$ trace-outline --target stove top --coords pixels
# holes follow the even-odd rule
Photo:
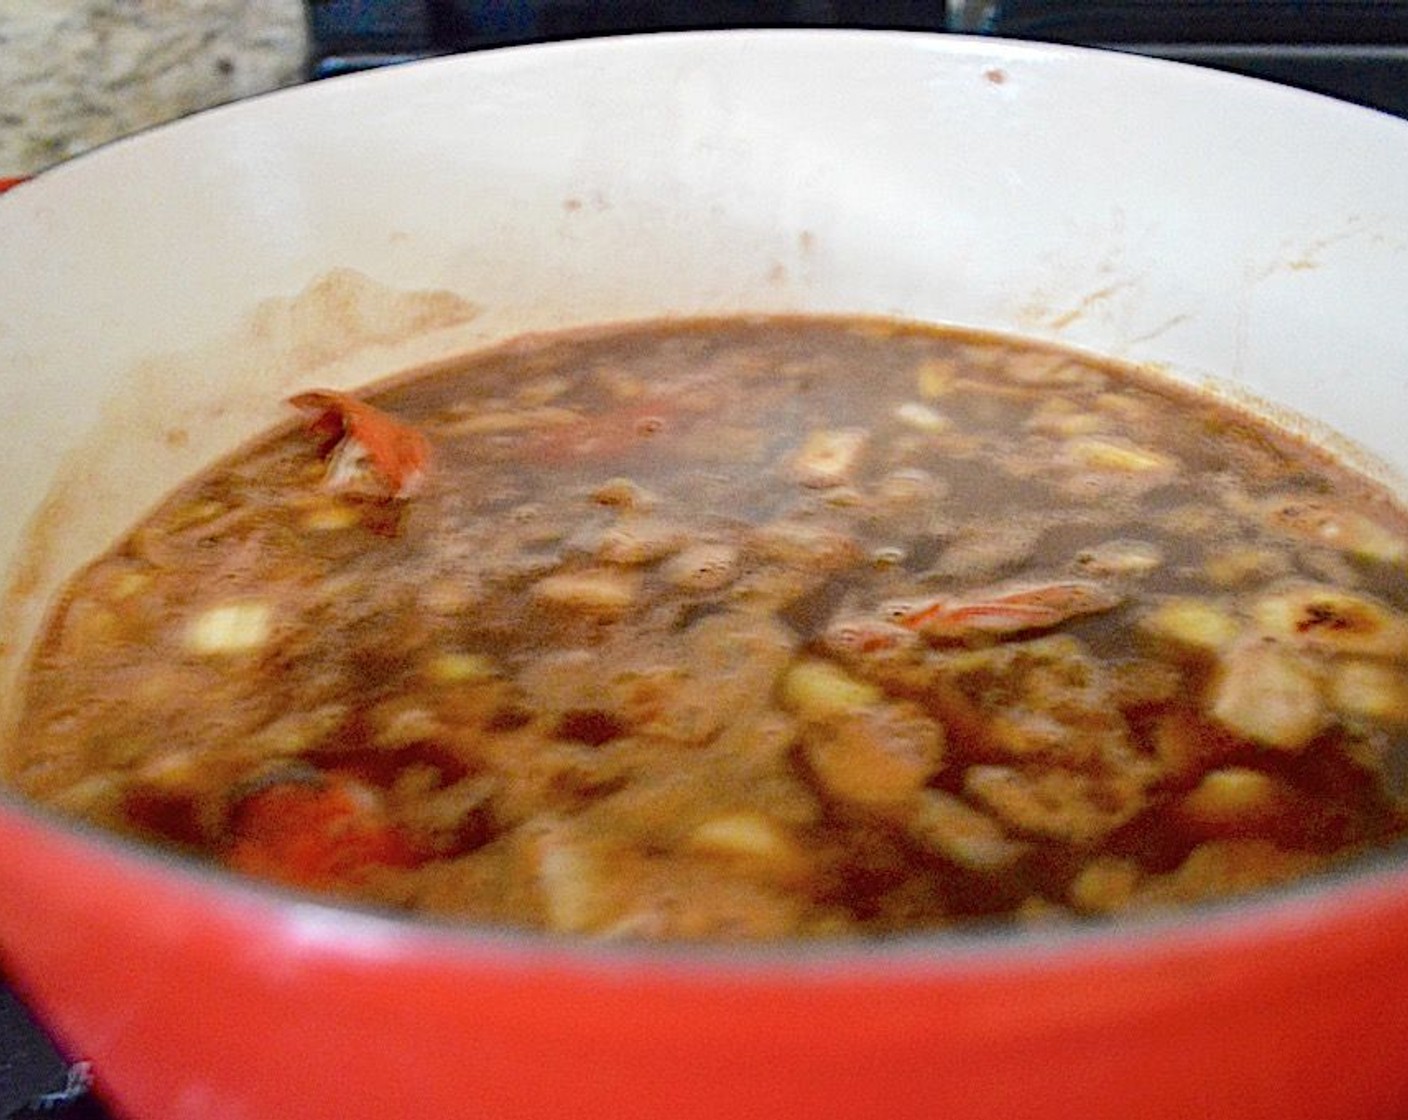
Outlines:
[[[857,27],[971,33],[1107,47],[1189,62],[1280,81],[1408,117],[1408,0],[1081,0],[927,0],[435,0],[308,0],[313,49],[308,77],[319,78],[426,57],[517,43],[644,31],[734,27]],[[0,1119],[101,1120],[107,1113],[88,1091],[88,1067],[61,1056],[13,994],[0,983]]]
[[[852,27],[974,33],[1106,47],[1204,65],[1296,85],[1408,117],[1408,0],[946,0],[595,0],[309,0],[313,78],[415,59],[509,44],[642,31],[737,27]]]

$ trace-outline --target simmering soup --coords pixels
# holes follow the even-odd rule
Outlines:
[[[291,402],[305,416],[182,487],[67,587],[34,654],[8,776],[26,794],[65,813],[281,884],[472,923],[643,939],[763,939],[885,935],[974,923],[1138,914],[1283,883],[1398,842],[1407,825],[1399,770],[1408,730],[1408,526],[1388,496],[1296,438],[1211,398],[1046,345],[877,320],[765,317],[631,325],[521,340],[358,397],[314,389]]]

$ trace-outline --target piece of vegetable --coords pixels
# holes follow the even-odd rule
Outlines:
[[[183,640],[187,650],[203,656],[236,656],[257,651],[267,643],[272,633],[273,611],[269,604],[258,601],[235,601],[208,608],[193,618],[187,625]]]
[[[232,813],[233,840],[223,856],[225,864],[237,871],[292,886],[326,888],[353,885],[374,867],[412,867],[422,859],[409,839],[390,823],[374,790],[352,779],[334,775],[314,779],[281,781],[258,790],[243,798]]]
[[[322,453],[326,460],[325,484],[334,491],[348,491],[395,498],[408,498],[422,486],[430,464],[430,444],[422,433],[387,413],[348,394],[333,390],[318,389],[300,393],[288,399],[291,405],[313,416],[308,429],[325,440]]]
[[[1273,641],[1255,639],[1241,643],[1223,654],[1209,694],[1208,711],[1212,718],[1233,732],[1262,745],[1285,750],[1298,750],[1306,746],[1328,723],[1328,715],[1321,697],[1319,675],[1312,663],[1292,649]]]
[[[853,677],[838,665],[827,660],[808,658],[793,663],[783,677],[780,688],[783,704],[805,720],[825,721],[874,705],[882,699],[883,694],[878,687]]]

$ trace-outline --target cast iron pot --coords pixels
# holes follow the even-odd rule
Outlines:
[[[528,330],[667,314],[812,310],[884,313],[1052,338],[1259,399],[1318,438],[1342,431],[1347,453],[1397,487],[1408,464],[1408,124],[1310,95],[1149,60],[975,39],[841,32],[744,32],[587,41],[467,56],[333,80],[201,115],[65,164],[0,198],[0,390],[4,403],[0,557],[10,570],[3,635],[5,697],[56,582],[187,474],[280,416],[280,398],[311,382],[352,384]],[[0,802],[0,951],[5,969],[75,1054],[92,1061],[104,1096],[130,1117],[816,1117],[1382,1117],[1408,1115],[1408,868],[1391,856],[1345,875],[1241,903],[1114,927],[932,936],[878,945],[720,950],[603,945],[405,921],[278,892],[74,827],[7,795]]]

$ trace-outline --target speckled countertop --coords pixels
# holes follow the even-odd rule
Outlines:
[[[222,103],[300,81],[304,74],[307,38],[303,0],[0,0],[0,177],[28,175],[112,139]]]

